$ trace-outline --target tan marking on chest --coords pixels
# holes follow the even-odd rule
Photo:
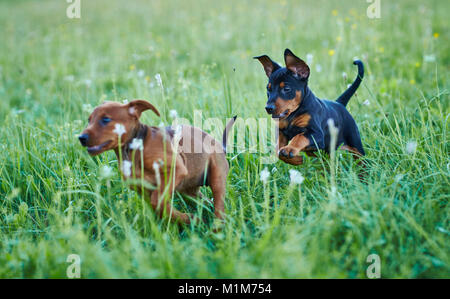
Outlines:
[[[289,122],[285,119],[281,120],[278,123],[278,125],[279,129],[283,129],[287,128],[287,127],[289,124]]]
[[[306,113],[304,113],[295,118],[292,122],[292,124],[298,127],[307,127],[311,118],[310,114]]]

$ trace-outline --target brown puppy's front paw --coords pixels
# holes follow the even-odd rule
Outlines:
[[[279,156],[281,160],[282,157],[287,158],[293,158],[299,155],[300,150],[294,147],[288,145],[283,147],[282,147],[279,152]]]

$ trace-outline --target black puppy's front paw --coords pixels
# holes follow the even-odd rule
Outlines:
[[[288,145],[281,148],[279,152],[279,156],[285,157],[292,158],[298,155],[300,151],[300,150],[294,147]]]

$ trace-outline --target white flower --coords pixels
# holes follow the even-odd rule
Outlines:
[[[435,62],[436,58],[434,54],[429,54],[431,55],[424,55],[423,59],[425,63],[426,62]]]
[[[82,105],[82,109],[84,112],[91,113],[93,109],[94,108],[90,105],[92,104],[84,104]]]
[[[124,103],[122,104],[128,104],[129,103],[128,99],[124,99],[122,102]]]
[[[313,54],[309,53],[306,55],[306,60],[307,64],[312,64],[313,60]]]
[[[415,141],[409,141],[406,145],[406,151],[408,154],[412,154],[415,153],[417,146],[417,142]]]
[[[347,88],[351,87],[352,84],[348,84],[347,87]]]
[[[73,82],[74,80],[74,76],[72,75],[68,75],[64,77],[65,82],[66,81]]]
[[[176,110],[173,109],[169,111],[169,116],[173,119],[177,118],[178,114]]]
[[[175,141],[173,141],[175,145],[178,145],[180,140],[181,140],[182,134],[182,126],[180,125],[176,125],[174,129],[174,135],[173,140]]]
[[[327,121],[327,125],[332,128],[335,128],[335,124],[333,119],[331,118],[330,117]]]
[[[162,87],[163,86],[162,83],[161,75],[159,73],[155,75],[155,78],[157,82],[158,86]]]
[[[100,169],[100,177],[103,178],[108,178],[112,176],[112,168],[106,165],[103,165]]]
[[[275,173],[277,170],[276,166],[275,168],[274,166],[271,171],[273,173]]]
[[[300,172],[296,170],[292,169],[289,170],[290,176],[290,180],[291,184],[296,185],[298,184],[299,186],[304,180],[304,178]]]
[[[155,161],[154,163],[153,161],[153,166],[152,164],[155,173],[155,177],[157,186],[159,186],[161,182],[160,181],[160,176],[159,167],[160,167],[159,163]]]
[[[126,133],[126,129],[125,129],[124,125],[120,124],[121,123],[116,123],[115,125],[115,129],[112,131],[115,133],[120,137],[121,136],[125,133]]]
[[[370,104],[370,102],[367,98],[363,103],[364,105],[369,106]]]
[[[138,77],[143,77],[145,74],[144,70],[139,70],[137,73]]]
[[[269,176],[270,178],[270,173],[267,168],[267,167],[263,169],[260,173],[260,180],[265,184],[267,183]]]
[[[339,129],[335,126],[335,123],[333,119],[331,118],[330,117],[327,121],[328,126],[329,130],[330,133],[332,137],[337,137]]]
[[[346,80],[347,80],[347,74],[348,73],[344,72],[342,74],[343,79]]]
[[[131,175],[131,169],[132,163],[130,161],[126,160],[124,160],[122,164],[122,167],[121,167],[123,175],[126,177],[130,177]]]
[[[143,148],[143,140],[139,138],[134,138],[132,141],[131,145],[130,143],[130,148],[133,150],[141,150],[142,152]]]
[[[86,79],[85,78],[84,83],[86,86],[87,87],[89,88],[91,86],[92,82],[90,79]]]
[[[394,179],[396,181],[394,182],[399,182],[403,179],[404,175],[405,174],[397,174]]]
[[[322,70],[322,68],[320,64],[317,64],[316,67],[316,72],[320,73]]]

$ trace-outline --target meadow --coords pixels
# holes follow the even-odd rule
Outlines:
[[[366,278],[367,257],[374,253],[380,257],[382,278],[450,278],[449,174],[450,170],[448,134],[450,63],[448,1],[381,1],[381,18],[367,18],[367,1],[265,1],[155,0],[119,1],[115,0],[81,1],[81,19],[66,17],[67,1],[47,0],[0,1],[0,278],[67,278],[68,255],[75,254],[81,257],[81,278]],[[111,151],[93,159],[78,142],[77,136],[84,128],[92,108],[106,100],[147,99],[162,111],[161,120],[149,111],[143,114],[143,122],[152,125],[170,122],[170,110],[176,110],[179,116],[191,120],[195,110],[201,110],[203,118],[225,119],[237,114],[241,118],[269,118],[264,109],[266,98],[266,77],[260,64],[251,57],[265,54],[282,64],[285,47],[311,63],[310,89],[320,98],[335,99],[357,75],[352,59],[358,56],[366,65],[366,75],[361,86],[347,107],[359,125],[368,165],[366,182],[359,181],[357,165],[350,155],[338,150],[335,160],[325,154],[306,158],[304,165],[295,167],[279,161],[270,165],[262,164],[262,154],[243,151],[228,154],[230,165],[226,201],[227,218],[221,232],[214,233],[208,224],[191,225],[182,229],[156,217],[150,206],[120,179],[115,155]],[[213,208],[200,199],[187,202],[176,196],[177,207],[211,218]],[[300,185],[290,184],[290,169],[297,169],[305,179]],[[260,174],[266,167],[270,174],[265,184],[261,181]],[[206,187],[202,193],[211,198],[211,191]],[[161,76],[162,86],[156,80],[157,73]],[[106,165],[112,174],[102,173]]]

